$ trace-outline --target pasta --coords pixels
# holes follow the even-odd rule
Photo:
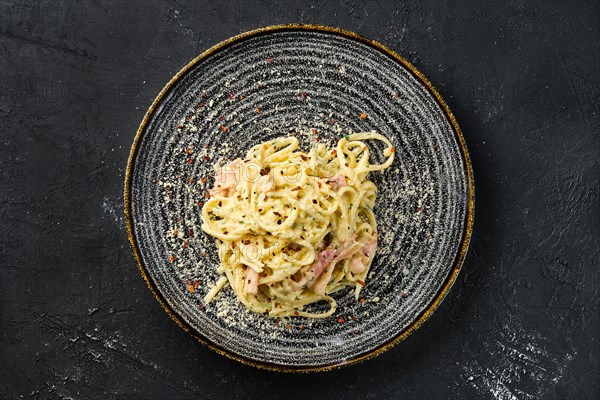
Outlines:
[[[210,302],[223,287],[230,285],[240,302],[253,311],[275,317],[298,316],[313,318],[326,318],[336,311],[336,303],[331,294],[346,287],[353,287],[357,300],[377,247],[377,226],[373,211],[377,189],[375,184],[368,179],[368,173],[386,169],[393,163],[395,149],[385,136],[373,131],[348,135],[340,139],[333,151],[321,143],[306,153],[298,150],[299,141],[293,136],[275,139],[252,147],[243,159],[237,159],[222,167],[217,167],[214,185],[202,210],[203,230],[216,239],[220,262],[217,271],[223,275],[205,297],[205,303]],[[369,149],[363,141],[372,139],[381,141],[387,146],[384,151],[385,162],[381,164],[370,164]],[[328,308],[310,306],[323,301],[327,302]]]

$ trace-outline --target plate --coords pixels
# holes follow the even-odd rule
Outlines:
[[[468,247],[473,222],[474,202],[473,175],[467,150],[455,118],[433,86],[408,62],[381,44],[340,29],[318,26],[291,25],[266,27],[238,35],[209,49],[186,65],[166,86],[151,105],[137,132],[127,166],[125,186],[125,221],[132,250],[141,275],[168,315],[195,338],[219,353],[255,367],[286,371],[322,371],[374,357],[400,341],[422,324],[439,305],[457,277]],[[243,155],[251,146],[278,136],[297,135],[304,150],[318,142],[332,144],[345,133],[375,130],[389,137],[397,150],[393,166],[383,174],[370,174],[379,189],[375,211],[380,238],[377,252],[360,301],[355,300],[351,290],[335,293],[338,309],[333,317],[316,321],[297,317],[281,320],[254,314],[237,302],[231,289],[224,289],[214,301],[205,306],[201,300],[217,278],[218,257],[214,240],[200,230],[200,209],[210,185],[214,165]],[[372,162],[381,162],[372,153]]]

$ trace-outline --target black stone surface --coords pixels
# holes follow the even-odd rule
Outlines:
[[[292,2],[246,0],[227,2],[211,0],[199,4],[170,1],[134,2],[0,1],[0,399],[114,399],[383,398],[592,399],[600,397],[599,335],[600,329],[599,113],[600,7],[593,1],[495,2],[464,1]],[[187,61],[214,44],[240,32],[266,25],[291,22],[315,23],[342,27],[382,42],[408,59],[432,81],[454,111],[469,146],[476,176],[476,220],[471,249],[457,283],[433,317],[403,343],[371,361],[325,374],[289,375],[258,370],[233,362],[202,347],[166,316],[139,276],[129,249],[122,219],[122,192],[124,168],[134,133],[148,106],[163,86]]]

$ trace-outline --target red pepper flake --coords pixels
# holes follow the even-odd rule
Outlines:
[[[175,127],[177,128],[176,129],[180,130],[184,127],[180,125]]]
[[[206,251],[202,251],[202,253],[201,253],[203,257],[206,257],[207,255]]]
[[[193,153],[193,150],[189,148],[186,148],[185,150],[186,154],[190,155],[191,154]]]
[[[334,124],[336,123],[336,119],[332,117],[331,119],[331,123]]]
[[[188,231],[188,236],[191,237],[192,237],[194,233],[193,228],[189,228]]]
[[[338,323],[344,323],[345,321],[346,320],[342,317],[339,317],[337,320]]]
[[[200,181],[203,185],[204,184],[207,182],[207,178],[205,177],[204,177],[200,179]]]
[[[225,116],[221,115],[222,116],[219,116],[218,120],[220,121],[224,121],[225,120]]]
[[[188,181],[189,184],[193,184],[194,182],[194,178],[189,178]]]
[[[190,293],[194,293],[195,291],[195,287],[192,285],[188,285],[188,290]]]
[[[322,186],[321,182],[319,180],[317,183],[319,188],[323,187]]]
[[[297,316],[299,315],[299,312],[298,311],[294,311],[294,315]]]
[[[301,189],[301,188],[302,187],[298,186],[293,189],[290,190],[292,191],[297,191]]]
[[[193,159],[192,158],[188,158],[187,161],[188,164],[193,164]]]
[[[230,100],[235,98],[237,94],[237,92],[232,93],[230,96],[229,95],[227,99]]]
[[[417,207],[416,209],[417,213],[421,212],[422,210],[422,208],[421,207]]]
[[[337,152],[335,149],[331,152],[331,155],[336,156]]]
[[[368,149],[369,148],[365,145],[363,148],[364,151],[367,151]]]
[[[205,311],[205,304],[201,303],[200,303],[198,307],[199,307],[199,309],[203,311],[204,309]]]
[[[305,100],[307,100],[309,96],[309,95],[306,91],[302,91],[298,93],[300,94],[299,95],[300,99]]]
[[[364,304],[366,300],[364,299],[366,298],[360,298],[359,301],[361,304]]]
[[[226,126],[222,125],[220,128],[220,130],[224,133],[226,133],[228,129]]]
[[[400,293],[400,295],[403,299],[404,298],[408,297],[408,292],[406,290],[402,290]]]
[[[353,321],[357,321],[359,319],[355,316],[352,316],[350,319]]]
[[[311,132],[316,135],[318,134],[318,133],[317,129],[313,128],[312,127]]]
[[[199,107],[204,107],[205,106],[205,102],[203,101],[202,100],[199,104]]]
[[[246,96],[240,95],[239,98],[240,101],[242,101],[245,97]]]
[[[300,156],[303,161],[307,161],[308,159],[308,157],[302,154],[300,155],[302,156]]]
[[[361,119],[365,119],[367,118],[367,114],[363,113],[361,113],[360,116]]]
[[[210,157],[207,155],[206,154],[203,158],[204,161],[210,161]]]
[[[185,240],[182,245],[182,248],[185,249],[189,246],[189,244],[188,240]]]
[[[274,214],[277,216],[281,217],[281,214],[279,212],[275,211],[273,211],[273,215]]]
[[[395,147],[391,147],[390,151],[391,153],[395,153]]]
[[[430,242],[433,238],[434,237],[430,234],[428,237],[428,239]]]
[[[188,116],[187,118],[186,116],[186,121],[191,121],[193,117],[194,116]]]
[[[290,324],[286,324],[286,328],[289,332],[291,328]]]
[[[304,330],[305,329],[305,325],[303,324],[301,324],[300,327],[301,330]]]
[[[393,97],[398,99],[402,97],[401,93],[400,92],[396,92],[393,96]]]
[[[195,280],[192,284],[193,284],[195,288],[198,288],[200,286],[201,282],[199,280]]]
[[[361,280],[356,280],[356,282],[360,285],[364,287],[365,286],[365,282]]]
[[[185,281],[186,285],[191,285],[191,283],[190,279],[186,279]]]
[[[197,205],[201,207],[204,205],[204,202],[200,201],[200,203],[199,201]]]
[[[205,196],[206,198],[210,198],[212,196],[208,193],[206,193]]]
[[[262,146],[264,150],[267,150],[269,146],[265,144]]]
[[[258,113],[262,112],[261,111],[260,107],[256,106],[255,108],[255,112]]]
[[[290,134],[295,137],[297,136],[297,134],[295,131]]]
[[[267,58],[267,60],[269,63],[273,63],[274,59],[272,58]]]
[[[177,257],[173,256],[175,255],[170,255],[168,259],[169,259],[170,262],[173,262],[177,260]]]

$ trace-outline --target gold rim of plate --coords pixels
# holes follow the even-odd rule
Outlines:
[[[467,252],[472,232],[474,216],[474,180],[472,166],[467,148],[457,121],[442,97],[429,81],[411,64],[392,50],[378,42],[363,37],[353,32],[333,27],[309,24],[287,24],[268,26],[245,32],[228,39],[208,49],[185,65],[166,85],[157,96],[146,113],[138,129],[131,149],[125,174],[124,197],[124,212],[126,229],[131,248],[140,273],[155,298],[170,318],[186,332],[192,335],[195,339],[215,352],[242,363],[263,369],[284,372],[322,372],[354,364],[374,357],[389,349],[410,335],[426,321],[442,302],[454,283],[461,268]],[[462,240],[451,271],[433,300],[414,322],[392,340],[382,344],[369,352],[335,364],[319,366],[288,366],[258,361],[237,355],[203,337],[185,322],[168,304],[151,279],[143,263],[134,233],[131,205],[131,192],[132,172],[139,145],[147,124],[159,104],[173,85],[175,85],[184,74],[208,56],[233,43],[252,37],[271,32],[292,30],[314,31],[334,34],[367,44],[381,51],[400,63],[414,75],[428,90],[434,97],[443,110],[451,124],[461,149],[467,177],[467,211]]]

